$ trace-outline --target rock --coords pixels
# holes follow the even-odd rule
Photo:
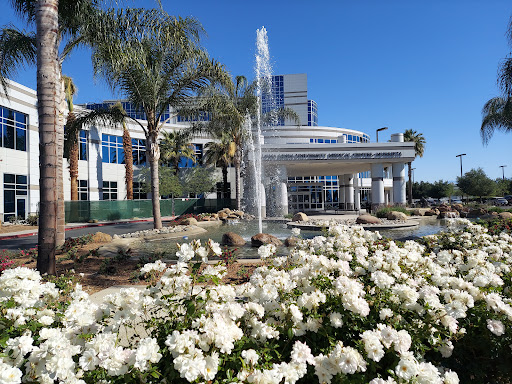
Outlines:
[[[437,208],[440,213],[445,212],[453,211],[451,210],[453,209],[449,206],[445,204],[442,204]]]
[[[435,209],[430,209],[425,212],[425,216],[435,216],[439,215],[439,211]]]
[[[239,235],[233,232],[228,232],[223,234],[221,242],[221,245],[234,246],[241,246],[245,245],[246,241]]]
[[[219,217],[217,213],[214,213],[210,215],[211,220],[212,219],[216,219],[215,220],[219,218],[217,217]]]
[[[262,245],[272,244],[276,246],[276,247],[282,245],[282,243],[279,239],[272,235],[264,233],[259,233],[251,237],[251,246],[256,247],[258,247]]]
[[[242,211],[236,210],[232,212],[232,214],[238,216],[239,218],[243,218],[244,216],[244,212]]]
[[[97,233],[93,234],[91,241],[95,243],[109,243],[112,241],[112,237],[111,235],[100,232],[95,232]]]
[[[308,216],[305,213],[301,212],[297,212],[299,213],[295,213],[292,219],[292,222],[302,221],[305,222],[309,221],[309,220]]]
[[[453,204],[452,207],[453,208],[458,211],[460,212],[464,210],[464,208],[462,204]]]
[[[459,212],[457,211],[445,211],[439,213],[438,218],[442,219],[445,218],[459,218],[460,216]]]
[[[387,219],[390,220],[396,220],[403,221],[407,221],[407,216],[405,213],[397,211],[390,211],[387,215]]]
[[[201,221],[210,221],[211,220],[209,216],[205,216],[201,218]]]
[[[498,216],[498,213],[494,211],[489,214],[493,216]]]
[[[236,220],[241,218],[237,215],[233,213],[229,214],[228,214],[227,218],[229,219]]]
[[[512,219],[512,213],[510,212],[503,212],[499,213],[499,215],[500,219],[505,220]]]
[[[218,218],[222,220],[226,219],[228,216],[229,215],[225,212],[222,212],[222,211],[218,213]]]
[[[188,217],[190,218],[185,218],[180,221],[180,225],[197,225],[197,223],[198,223],[196,219],[192,217]]]
[[[357,217],[356,222],[356,224],[381,224],[382,222],[380,219],[374,216],[368,214],[364,214]]]
[[[293,247],[297,245],[297,243],[301,240],[298,238],[293,236],[285,239],[284,244],[287,247]]]
[[[487,214],[487,210],[486,210],[482,208],[478,208],[476,209],[471,209],[468,213],[467,217],[471,218],[475,218],[483,216]]]
[[[414,209],[412,212],[413,215],[416,216],[424,216],[424,211],[419,209]]]

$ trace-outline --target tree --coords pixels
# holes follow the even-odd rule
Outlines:
[[[457,185],[462,192],[468,195],[477,196],[482,200],[482,197],[492,195],[494,191],[495,187],[495,183],[492,179],[488,178],[482,168],[472,169],[461,177],[457,177]]]
[[[206,131],[215,138],[222,138],[231,144],[234,148],[234,153],[232,161],[235,169],[235,185],[236,205],[237,209],[241,209],[241,193],[240,189],[241,169],[244,146],[248,133],[244,127],[246,119],[250,119],[250,125],[259,112],[259,106],[258,99],[255,93],[255,83],[249,84],[245,76],[236,76],[234,81],[231,77],[219,85],[206,88],[201,94],[199,99],[192,108],[186,109],[180,113],[195,118],[201,113],[208,112],[208,119],[196,123],[194,128]],[[299,123],[299,117],[293,110],[286,108],[274,110],[264,116],[263,122],[268,123],[283,118],[287,118]]]
[[[64,147],[64,151],[67,156],[69,164],[69,169],[71,189],[71,200],[73,201],[78,200],[78,172],[79,150],[79,130],[73,122],[75,119],[75,115],[73,109],[73,97],[76,92],[76,87],[71,78],[67,76],[63,76],[65,99],[67,103],[68,111],[65,130]]]
[[[146,114],[146,125],[135,119],[131,119],[143,130],[146,137],[146,150],[151,172],[151,188],[154,228],[162,228],[159,197],[159,170],[160,150],[158,139],[162,127],[166,121],[164,115],[168,113],[170,107],[176,108],[187,104],[198,91],[212,82],[225,76],[223,66],[209,59],[206,53],[199,45],[201,35],[204,30],[194,18],[174,18],[162,11],[152,10],[151,14],[132,11],[127,14],[122,11],[105,12],[102,22],[94,32],[101,37],[103,26],[108,29],[108,38],[93,48],[94,73],[103,77],[113,90],[121,92],[135,108],[142,110]],[[119,13],[123,13],[123,18],[118,17]]]
[[[183,192],[187,195],[202,195],[206,193],[211,192],[214,190],[217,180],[214,176],[214,172],[211,168],[203,167],[195,167],[183,170],[180,176],[180,180],[183,188]]]
[[[415,156],[416,158],[417,156],[421,157],[423,156],[425,147],[426,141],[422,134],[415,131],[411,129],[409,129],[404,132],[404,142],[414,142]],[[412,162],[408,162],[408,167],[409,191],[408,202],[410,206],[412,203]]]
[[[454,189],[454,185],[451,183],[447,181],[440,180],[435,182],[431,185],[430,194],[429,194],[431,197],[439,199],[439,198],[448,197],[450,198],[452,196]]]
[[[61,107],[63,102],[63,87],[61,75],[61,63],[73,45],[64,48],[60,57],[58,49],[63,36],[75,37],[77,33],[77,29],[96,8],[97,4],[95,0],[11,0],[13,8],[29,25],[35,26],[36,32],[25,32],[11,26],[4,27],[0,35],[0,81],[7,95],[7,78],[15,74],[17,69],[27,64],[37,64],[37,84],[40,150],[40,214],[38,238],[38,270],[43,273],[55,274],[55,248],[64,242],[64,231],[65,225],[62,177],[63,173],[63,122],[60,117],[65,113]]]
[[[207,143],[205,147],[205,162],[222,168],[223,181],[222,186],[222,195],[223,199],[230,199],[230,193],[228,189],[228,167],[233,160],[236,152],[236,147],[233,141],[231,141],[228,135],[222,133],[220,137],[214,139],[218,140]]]
[[[121,125],[123,132],[123,148],[125,160],[125,181],[128,201],[133,199],[133,152],[132,141],[126,122],[126,113],[121,103],[118,102],[109,108],[100,108],[93,110],[86,110],[78,113],[70,123],[68,123],[67,129],[72,132],[78,132],[82,127],[100,124],[107,125],[114,127]]]
[[[55,256],[57,237],[58,186],[57,159],[59,155],[57,148],[57,131],[59,108],[60,72],[57,49],[59,40],[58,29],[58,0],[38,0],[35,7],[37,32],[37,87],[40,149],[40,209],[38,239],[38,251],[37,268],[41,273],[56,274]]]
[[[501,64],[498,71],[498,85],[503,96],[493,98],[486,102],[482,110],[482,123],[480,128],[480,132],[483,144],[486,145],[493,135],[495,130],[502,131],[508,133],[512,131],[512,57],[508,56]],[[512,47],[512,17],[508,25],[507,36],[509,45]]]
[[[161,161],[162,165],[168,165],[172,166],[175,175],[179,175],[179,166],[181,159],[191,159],[195,164],[196,160],[194,147],[191,142],[192,136],[192,132],[187,130],[188,131],[163,131],[160,143]]]

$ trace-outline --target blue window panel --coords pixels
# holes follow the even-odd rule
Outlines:
[[[3,147],[13,149],[15,148],[15,137],[14,126],[7,124],[3,124]]]
[[[104,163],[108,163],[110,162],[109,155],[109,147],[107,146],[102,146],[102,162]]]
[[[17,150],[26,151],[26,130],[24,129],[17,128],[16,131],[16,148]]]
[[[109,163],[117,163],[117,151],[115,147],[110,147],[109,150]]]

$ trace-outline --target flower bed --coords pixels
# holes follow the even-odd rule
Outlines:
[[[484,227],[459,219],[463,227],[449,233],[429,236],[418,242],[394,243],[359,227],[332,226],[326,235],[303,241],[286,257],[271,257],[271,247],[262,248],[260,254],[266,257],[267,264],[256,269],[246,284],[231,286],[218,283],[226,269],[223,265],[205,266],[191,260],[195,257],[205,260],[221,251],[213,241],[203,246],[198,241],[182,245],[177,253],[180,262],[168,268],[161,262],[145,265],[142,273],[163,272],[163,276],[145,290],[130,288],[108,297],[98,306],[77,286],[66,305],[59,298],[59,290],[51,283],[42,283],[39,274],[23,267],[4,271],[0,278],[0,309],[1,347],[0,380],[7,383],[31,382],[110,383],[142,382],[283,383],[337,382],[382,384],[391,383],[461,383],[509,382],[512,309],[510,295],[510,271],[512,239],[508,233],[489,235]]]

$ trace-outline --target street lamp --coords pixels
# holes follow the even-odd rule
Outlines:
[[[504,167],[508,166],[506,165],[500,165],[502,166],[498,166],[502,168],[502,170],[503,180],[505,180],[504,175]]]
[[[412,184],[414,184],[414,170],[417,168],[411,168],[412,176]]]
[[[457,155],[455,156],[460,158],[460,163],[461,175],[461,179],[463,175],[462,164],[462,156],[463,156],[467,155],[464,153],[462,154]]]
[[[383,127],[376,130],[376,141],[378,144],[378,135],[379,131],[387,130],[389,128],[387,127]]]

